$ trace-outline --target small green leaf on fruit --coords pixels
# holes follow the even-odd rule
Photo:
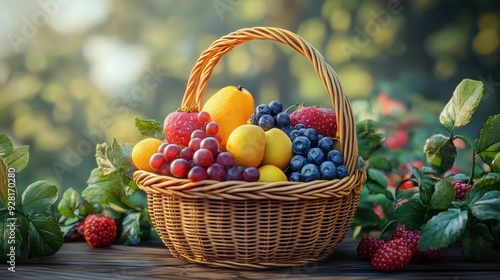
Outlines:
[[[443,173],[448,170],[452,167],[455,161],[457,155],[457,151],[451,139],[441,134],[435,134],[426,140],[424,147],[424,154],[425,152],[427,162],[433,166],[438,172]]]
[[[424,225],[422,226],[421,231],[419,244],[422,251],[426,251],[432,249],[437,249],[448,246],[459,239],[465,231],[467,223],[468,217],[467,211],[456,208],[449,208],[449,209],[434,216]]]
[[[38,181],[29,185],[23,193],[22,196],[22,203],[24,211],[32,215],[36,213],[47,211],[56,201],[58,197],[58,190],[56,186],[52,183],[48,181]]]
[[[497,155],[500,151],[500,114],[494,116],[490,116],[483,126],[480,132],[480,135],[477,146],[477,153],[486,164],[491,165],[493,160]]]
[[[153,137],[153,138],[162,139],[164,138],[164,134],[163,127],[161,123],[157,121],[152,119],[142,120],[136,117],[135,120],[135,125],[142,136]]]
[[[468,228],[465,232],[463,239],[461,243],[464,254],[468,261],[480,261],[491,252],[494,238],[490,233],[488,228],[485,224],[479,223]]]
[[[446,105],[440,115],[439,120],[449,131],[452,131],[454,127],[463,127],[471,122],[483,95],[484,86],[482,82],[465,78],[456,88],[451,99]]]
[[[435,184],[435,189],[431,197],[430,204],[430,208],[438,210],[444,210],[450,207],[456,195],[456,190],[450,182],[446,180],[441,180]]]

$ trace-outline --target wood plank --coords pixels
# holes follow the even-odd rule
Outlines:
[[[333,253],[328,259],[299,267],[245,271],[233,269],[212,268],[185,262],[174,257],[170,253],[162,244],[152,244],[137,247],[117,245],[100,249],[91,248],[85,243],[66,243],[59,252],[52,256],[41,259],[24,261],[16,264],[15,278],[10,279],[182,279],[371,279],[375,278],[384,279],[449,279],[500,279],[500,251],[495,251],[485,260],[478,263],[466,262],[459,246],[451,246],[441,260],[433,262],[411,262],[403,271],[392,273],[383,273],[374,271],[371,267],[369,261],[359,260],[356,255],[357,240],[346,239]],[[0,279],[9,279],[3,277],[8,275],[7,266],[4,266],[5,270],[0,273]]]

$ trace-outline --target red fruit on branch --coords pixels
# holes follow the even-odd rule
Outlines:
[[[402,238],[397,238],[399,239],[394,239],[384,244],[377,249],[372,258],[371,263],[372,267],[376,270],[381,271],[392,271],[401,270],[405,268],[410,261],[412,257],[412,252],[406,245]]]
[[[196,130],[204,130],[205,123],[198,121],[198,112],[193,112],[187,108],[185,109],[180,109],[167,115],[164,121],[164,133],[167,141],[172,144],[176,144],[180,146],[188,146],[190,139],[191,133]]]
[[[370,235],[366,235],[361,238],[361,240],[357,247],[357,251],[359,259],[371,259],[378,248],[382,246],[386,242],[382,239],[379,239],[374,237]]]
[[[324,136],[335,138],[336,137],[337,127],[336,113],[331,109],[311,106],[307,107],[303,107],[299,105],[298,109],[290,114],[290,124],[293,126],[300,123],[304,125],[307,128],[313,128],[320,134]]]
[[[466,183],[468,182],[460,181],[453,181],[452,184],[456,191],[455,201],[462,201],[468,192],[472,187],[473,186]]]
[[[416,255],[420,253],[419,244],[420,233],[419,230],[411,230],[407,228],[404,226],[399,226],[391,236],[391,240],[401,238],[403,243],[411,250],[413,255]]]

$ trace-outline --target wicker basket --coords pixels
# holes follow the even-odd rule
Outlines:
[[[365,173],[356,169],[358,156],[355,126],[350,103],[343,90],[335,73],[316,49],[296,34],[279,28],[255,27],[236,31],[220,38],[204,51],[191,72],[182,105],[196,105],[201,108],[202,98],[210,75],[220,58],[238,45],[251,40],[272,40],[288,45],[303,55],[311,62],[324,85],[336,111],[339,136],[349,175],[341,180],[302,182],[276,182],[272,183],[233,181],[220,182],[209,180],[197,182],[155,174],[139,170],[135,172],[134,179],[142,190],[147,193],[148,209],[153,224],[161,239],[174,256],[187,261],[210,266],[245,269],[298,266],[324,259],[338,246],[350,228],[358,203],[360,192],[366,179]]]

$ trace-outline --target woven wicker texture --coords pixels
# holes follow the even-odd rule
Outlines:
[[[356,210],[360,192],[366,179],[365,173],[356,169],[358,156],[355,126],[351,107],[336,74],[316,49],[298,35],[284,29],[265,27],[254,27],[236,31],[220,38],[201,54],[190,75],[182,104],[201,107],[204,92],[213,69],[221,57],[240,44],[252,40],[271,40],[290,46],[309,60],[323,83],[335,109],[340,141],[349,175],[341,180],[302,182],[275,182],[271,183],[232,181],[220,182],[209,180],[197,182],[155,174],[139,170],[134,173],[134,179],[148,195],[148,210],[155,228],[164,243],[176,257],[195,263],[218,267],[251,269],[302,265],[326,258],[335,249],[345,236],[350,227]]]

